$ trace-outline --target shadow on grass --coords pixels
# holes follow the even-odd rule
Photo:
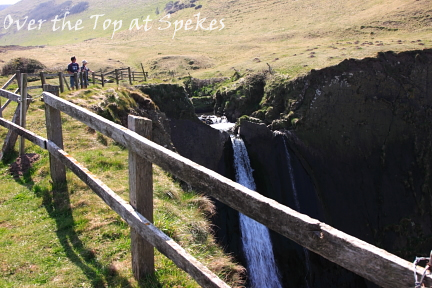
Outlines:
[[[32,167],[20,175],[14,175],[14,180],[19,184],[34,192],[37,197],[42,198],[42,203],[50,217],[56,221],[56,234],[68,259],[80,268],[91,283],[92,287],[133,287],[129,280],[120,276],[115,268],[110,265],[107,266],[100,263],[97,259],[94,251],[85,247],[74,228],[76,224],[74,220],[70,200],[67,184],[59,185],[52,185],[52,191],[42,188],[37,184],[35,184],[32,178],[32,174],[36,172]],[[138,282],[138,287],[149,288],[162,288],[163,286],[158,280],[155,275],[148,275],[146,278]],[[16,153],[1,161],[5,165],[10,165],[19,153]]]
[[[126,278],[119,276],[115,268],[102,265],[97,259],[94,251],[85,247],[74,229],[74,223],[67,184],[62,185],[53,185],[53,191],[40,191],[36,193],[43,199],[42,203],[49,214],[56,221],[57,227],[56,234],[68,258],[83,271],[87,278],[91,281],[92,287],[132,287],[131,283]],[[162,287],[154,276],[149,276],[147,279],[139,283],[139,287],[152,287],[157,288]]]
[[[102,265],[96,258],[95,252],[85,247],[79,238],[74,228],[74,222],[67,185],[54,185],[52,191],[47,191],[40,193],[42,197],[42,202],[50,217],[56,221],[57,228],[56,233],[65,253],[69,260],[79,267],[90,281],[93,287],[105,287],[105,283],[109,283],[114,280],[122,287],[129,287],[131,286],[127,279],[119,279],[115,270],[109,267]]]
[[[9,165],[19,157],[19,153],[17,151],[13,150],[14,151],[10,151],[6,153],[5,153],[1,159],[1,163],[6,166]]]
[[[75,223],[72,212],[68,189],[66,185],[58,186],[53,186],[52,191],[42,189],[35,185],[31,177],[30,173],[25,173],[23,176],[15,179],[18,183],[25,186],[29,189],[34,191],[37,197],[42,198],[42,203],[50,217],[55,220],[57,228],[55,232],[66,256],[69,260],[82,270],[84,274],[91,283],[91,287],[133,287],[130,282],[126,278],[119,276],[115,268],[109,265],[103,265],[97,260],[95,252],[84,245],[80,239],[74,228]],[[144,284],[140,284],[139,287],[163,287]]]

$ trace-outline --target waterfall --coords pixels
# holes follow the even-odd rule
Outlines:
[[[248,273],[250,281],[250,287],[255,288],[282,288],[279,278],[278,270],[274,258],[269,231],[265,226],[250,218],[240,213],[240,226],[242,237],[243,248],[247,263]],[[234,152],[234,162],[236,173],[236,182],[252,190],[256,190],[256,188],[252,173],[252,170],[246,148],[242,139],[231,135],[231,140]]]
[[[300,203],[298,197],[298,195],[295,183],[295,179],[291,160],[291,157],[286,144],[285,138],[286,137],[282,136],[283,141],[286,155],[289,174],[292,189],[293,193],[294,202],[296,207],[295,208],[297,212],[301,212],[300,209]],[[305,256],[306,274],[305,280],[306,284],[306,287],[310,288],[308,281],[308,276],[310,273],[310,267],[309,252],[306,248],[302,247]]]

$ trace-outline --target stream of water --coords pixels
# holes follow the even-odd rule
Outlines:
[[[242,237],[243,248],[246,259],[249,278],[251,288],[282,288],[278,271],[275,261],[273,253],[272,245],[268,228],[254,220],[240,213],[240,226]],[[252,173],[253,171],[250,165],[249,157],[246,148],[242,139],[232,135],[231,137],[234,153],[234,163],[236,171],[236,182],[252,190],[256,190],[256,188]]]

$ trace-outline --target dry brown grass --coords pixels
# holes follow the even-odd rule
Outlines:
[[[76,36],[76,42],[66,38],[63,42],[54,36],[52,31],[39,39],[51,39],[57,45],[28,50],[8,51],[1,56],[1,60],[6,61],[11,58],[20,57],[34,58],[42,61],[49,67],[66,67],[71,55],[88,60],[90,68],[94,70],[115,68],[129,66],[140,72],[140,62],[144,64],[150,75],[169,78],[166,71],[176,71],[176,78],[191,73],[193,77],[231,76],[233,68],[244,71],[248,69],[257,71],[268,69],[267,63],[274,69],[294,75],[309,70],[335,64],[347,58],[359,58],[374,56],[377,52],[390,50],[397,51],[428,48],[432,47],[431,36],[431,18],[432,4],[425,0],[414,1],[410,0],[373,0],[361,1],[345,0],[253,1],[242,0],[226,2],[227,1],[199,1],[204,6],[199,11],[203,17],[210,19],[224,19],[225,27],[222,31],[179,31],[172,40],[173,29],[157,30],[160,25],[156,20],[164,15],[155,16],[153,9],[157,6],[162,7],[164,2],[157,1],[147,2],[138,13],[132,4],[116,7],[115,17],[131,17],[151,15],[155,27],[149,31],[118,31],[112,41],[109,36],[85,41],[91,37],[83,32],[69,32]],[[174,14],[169,21],[193,19],[197,11],[193,9],[185,9]],[[192,60],[198,65],[188,65],[188,60]],[[32,45],[43,44],[34,39]],[[94,1],[99,7],[100,1]],[[128,18],[123,18],[126,24]]]

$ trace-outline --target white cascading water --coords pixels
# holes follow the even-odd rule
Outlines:
[[[301,212],[300,209],[300,203],[298,197],[298,195],[295,183],[295,179],[291,161],[291,157],[287,148],[286,142],[284,137],[282,137],[284,145],[286,157],[287,159],[288,167],[290,179],[292,189],[294,198],[295,206],[296,211]],[[308,276],[310,272],[309,253],[307,249],[303,247],[305,258],[306,272],[307,272],[305,280],[306,284],[306,287],[310,287],[308,281]]]
[[[277,267],[274,258],[271,241],[268,228],[254,220],[240,213],[240,226],[242,237],[243,249],[245,254],[250,282],[250,287],[255,288],[282,288]],[[236,171],[236,182],[250,189],[255,191],[256,187],[253,177],[248,154],[246,148],[242,139],[231,135],[231,140],[234,152],[234,163]]]

